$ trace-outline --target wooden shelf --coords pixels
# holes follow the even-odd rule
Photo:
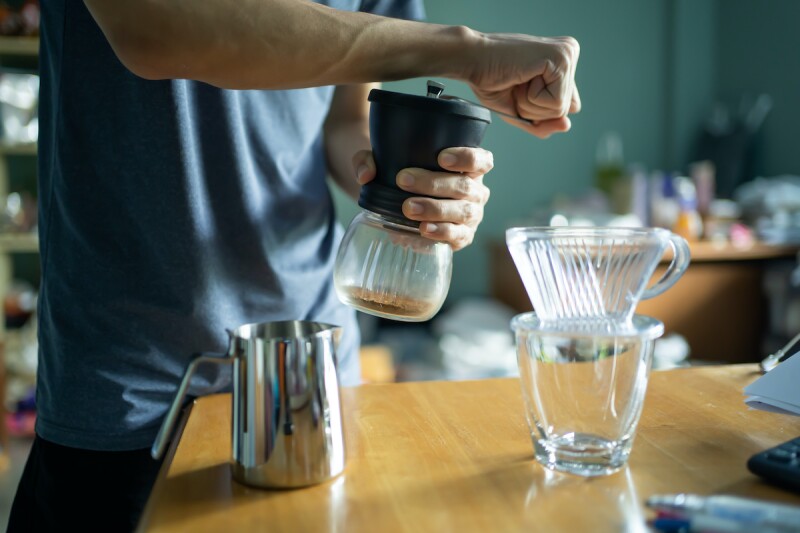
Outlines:
[[[0,233],[0,252],[5,253],[13,253],[38,252],[39,248],[39,244],[38,235],[34,233]]]
[[[39,50],[39,37],[10,37],[0,36],[0,55],[7,55],[28,56],[33,57],[38,56]]]
[[[37,154],[37,143],[14,144],[8,144],[0,143],[0,155],[7,156],[21,155],[22,156],[32,156]]]

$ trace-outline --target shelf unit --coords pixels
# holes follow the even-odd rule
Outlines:
[[[5,324],[4,299],[13,277],[12,255],[19,253],[38,253],[39,249],[38,235],[34,234],[0,233],[0,344],[3,348],[0,354],[0,464],[2,464],[8,444],[8,437],[5,416],[5,347],[6,335]],[[33,59],[38,58],[39,48],[39,37],[6,37],[0,36],[0,65],[4,58],[13,58],[18,61],[25,58]],[[35,157],[37,153],[37,143],[9,144],[0,142],[0,198],[5,198],[9,191],[9,182],[8,157],[18,156]]]
[[[39,52],[39,37],[14,37],[0,36],[0,56],[16,56],[37,57]]]

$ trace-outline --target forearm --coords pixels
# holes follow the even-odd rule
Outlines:
[[[478,43],[478,34],[465,28],[420,23],[334,9],[303,0],[147,0],[84,0],[118,56],[133,72],[148,78],[183,78],[199,80],[221,87],[243,89],[278,89],[390,80],[422,76],[442,76],[465,80],[469,59],[467,48]]]
[[[359,196],[360,186],[356,179],[356,171],[353,166],[353,156],[360,151],[371,149],[369,133],[369,108],[368,96],[371,89],[378,88],[381,84],[374,83],[370,84],[353,84],[336,87],[332,100],[329,113],[326,119],[323,130],[326,155],[329,171],[333,179],[347,194],[355,199]]]
[[[359,151],[371,149],[367,121],[353,121],[346,123],[340,123],[325,131],[325,143],[328,166],[331,177],[341,189],[354,199],[358,198],[361,186],[356,180],[356,175],[353,166],[353,155]]]

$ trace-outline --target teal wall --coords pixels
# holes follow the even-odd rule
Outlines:
[[[691,158],[691,149],[714,102],[717,88],[716,67],[718,44],[718,2],[711,0],[674,0],[668,3],[665,20],[668,46],[665,47],[668,90],[665,95],[664,110],[664,126],[667,132],[665,151],[667,169],[685,169]]]
[[[453,1],[425,0],[430,23],[463,24],[485,32],[513,32],[547,36],[572,35],[579,40],[582,50],[576,76],[584,110],[574,117],[572,131],[542,141],[498,120],[490,128],[483,146],[495,153],[495,169],[485,179],[493,193],[474,244],[456,254],[449,302],[459,297],[488,294],[488,242],[502,240],[505,228],[526,221],[535,209],[549,203],[555,195],[578,193],[591,185],[596,144],[602,133],[613,129],[621,134],[626,162],[638,162],[650,169],[685,170],[694,140],[715,99],[766,86],[779,88],[773,91],[777,107],[795,106],[785,117],[768,119],[769,168],[799,173],[796,147],[800,138],[800,33],[789,27],[800,20],[800,0],[760,2],[753,0],[548,0]],[[385,85],[391,90],[422,94],[426,80],[409,80]],[[356,212],[351,202],[337,201],[344,223]],[[449,92],[471,98],[470,91],[460,84],[445,80]],[[788,84],[784,83],[785,69],[790,71]]]
[[[766,177],[789,173],[800,176],[800,26],[800,0],[773,0],[758,2],[754,0],[723,0],[718,3],[719,17],[719,46],[717,52],[718,96],[727,103],[735,106],[744,93],[753,96],[767,91],[773,99],[773,108],[764,125],[763,133],[761,169]]]

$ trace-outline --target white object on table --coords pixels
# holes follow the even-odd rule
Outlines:
[[[771,412],[800,416],[800,373],[800,355],[796,355],[784,361],[744,389],[748,397],[744,399],[746,404],[753,408]]]

